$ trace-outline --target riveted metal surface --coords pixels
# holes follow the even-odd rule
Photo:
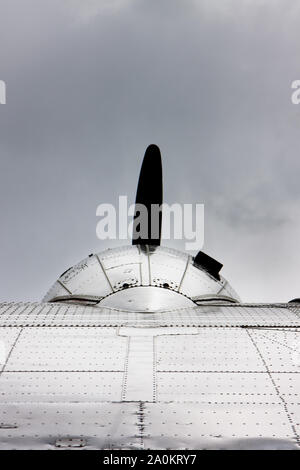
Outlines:
[[[60,285],[64,286],[65,290],[64,294],[68,293],[77,294],[95,295],[104,296],[108,294],[112,291],[104,271],[101,266],[96,255],[92,257],[87,258],[73,267],[59,278]],[[59,293],[51,292],[51,295],[61,295],[61,288]],[[49,294],[47,294],[44,300],[48,300],[51,298]]]
[[[6,328],[0,327],[0,332],[1,350],[2,356],[0,359],[0,369],[2,364],[2,367],[6,361],[11,350],[21,330],[17,328],[9,328],[11,327]]]
[[[225,279],[221,277],[220,281],[214,278],[200,267],[194,266],[191,262],[191,257],[178,251],[160,247],[155,248],[148,246],[143,247],[137,246],[126,246],[120,248],[112,249],[90,256],[69,269],[59,278],[44,297],[44,301],[49,301],[56,297],[68,294],[91,295],[105,297],[129,287],[146,286],[166,287],[172,290],[177,291],[187,297],[206,295],[211,294],[216,295],[220,293],[239,299],[237,295]],[[115,297],[115,307],[124,308],[117,303],[119,297]]]
[[[144,327],[157,326],[183,326],[192,327],[196,326],[211,327],[219,326],[221,327],[260,326],[293,328],[300,327],[300,317],[288,308],[286,303],[279,306],[263,305],[244,306],[243,304],[227,305],[214,305],[167,309],[162,311],[142,313],[114,308],[104,307],[85,307],[73,305],[44,303],[17,303],[1,303],[0,308],[0,314],[1,326],[71,326],[139,326]]]
[[[287,403],[294,405],[298,405],[298,423],[300,418],[300,404],[299,406],[300,398],[300,375],[299,371],[291,373],[292,372],[272,372],[272,376],[274,379],[278,387],[280,393]]]
[[[145,430],[144,442],[146,447],[158,449],[166,449],[170,448],[183,449],[189,448],[198,449],[297,449],[297,442],[295,436],[287,420],[286,414],[281,404],[275,403],[266,404],[231,402],[224,401],[223,403],[196,402],[187,404],[183,403],[161,402],[157,404],[146,404],[144,413],[145,418],[144,422]]]
[[[253,340],[263,356],[264,360],[270,371],[275,371],[292,372],[300,370],[300,360],[297,361],[297,352],[299,355],[300,349],[300,330],[293,331],[285,330],[278,331],[278,330],[255,329],[250,331]]]
[[[0,394],[0,402],[12,401],[15,403],[48,403],[89,402],[120,401],[123,376],[123,371],[117,372],[103,371],[105,372],[89,371],[79,371],[39,372],[28,370],[14,372],[6,371],[1,378],[1,390],[6,390]]]
[[[163,287],[163,285],[167,285],[174,290],[179,290],[183,276],[184,276],[186,267],[189,261],[189,257],[185,254],[178,253],[171,250],[165,251],[165,248],[158,247],[155,251],[151,253],[149,257],[150,281],[151,285]]]
[[[59,448],[78,448],[85,447],[86,445],[86,441],[85,439],[73,438],[63,438],[61,439],[57,439],[55,442],[55,446]]]
[[[239,402],[239,404],[246,403],[268,403],[271,401],[280,403],[267,374],[252,372],[249,374],[245,372],[231,373],[233,372],[221,373],[209,371],[207,372],[167,372],[159,371],[157,378],[157,395],[159,401],[186,402],[199,402],[203,401],[213,403],[234,403]]]
[[[124,249],[120,249],[115,252],[115,250],[110,250],[98,255],[100,260],[114,291],[123,290],[124,285],[131,286],[138,286],[142,284],[140,265],[142,262],[143,253],[140,254],[138,248],[134,246]]]
[[[192,300],[176,292],[167,289],[148,286],[149,287],[135,287],[121,291],[105,298],[101,303],[101,307],[105,306],[110,308],[117,307],[127,310],[135,311],[143,313],[144,312],[158,312],[162,310],[162,308],[167,309],[177,308],[194,307],[194,304]]]
[[[224,371],[228,372],[241,370],[241,363],[243,371],[263,371],[264,367],[259,356],[255,350],[245,330],[230,328],[226,329],[220,328],[212,329],[199,329],[199,334],[191,336],[186,335],[182,335],[179,342],[177,336],[164,336],[157,338],[157,370],[174,371],[212,371],[219,372]]]
[[[117,403],[113,402],[93,403],[82,402],[76,403],[14,403],[0,404],[0,423],[6,423],[11,427],[0,428],[0,449],[54,449],[58,439],[84,439],[86,443],[85,449],[129,449],[141,449],[141,440],[138,425],[138,416],[139,406],[135,403]]]
[[[40,371],[68,371],[77,370],[81,371],[98,370],[109,370],[116,371],[123,370],[124,360],[124,356],[126,349],[126,339],[117,335],[115,330],[97,328],[99,329],[87,328],[83,330],[79,328],[54,328],[45,329],[37,328],[28,328],[23,330],[16,345],[9,358],[4,371],[17,371],[21,370]]]
[[[0,449],[52,449],[59,445],[70,448],[82,444],[85,449],[168,449],[211,449],[293,449],[300,448],[300,410],[299,397],[300,357],[299,348],[300,320],[297,309],[291,309],[287,304],[273,305],[205,305],[143,313],[105,307],[85,307],[73,305],[40,303],[2,303],[0,307],[0,339],[5,345],[5,356],[0,377]]]

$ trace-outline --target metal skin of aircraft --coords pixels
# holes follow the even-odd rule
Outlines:
[[[7,449],[183,449],[300,449],[300,347],[300,303],[262,304],[244,304],[220,273],[222,265],[202,252],[195,257],[160,246],[160,239],[139,239],[134,236],[132,245],[90,255],[60,276],[40,303],[0,303],[0,339],[6,353],[2,366],[0,381],[0,449]],[[139,180],[136,202],[148,205],[162,202],[161,160],[159,148],[151,144],[146,152]]]

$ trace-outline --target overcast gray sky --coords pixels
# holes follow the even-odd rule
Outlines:
[[[134,201],[138,175],[143,155],[148,144],[155,143],[160,146],[163,158],[165,202],[205,203],[205,251],[224,263],[223,274],[245,301],[286,301],[300,295],[300,188],[300,107],[291,103],[291,81],[300,78],[300,4],[298,0],[20,0],[0,0],[0,78],[7,84],[7,105],[0,105],[0,300],[39,300],[61,272],[89,254],[110,246],[96,238],[96,207],[102,202],[116,203],[120,194],[127,194],[130,202]],[[184,250],[184,241],[170,242],[166,244]]]

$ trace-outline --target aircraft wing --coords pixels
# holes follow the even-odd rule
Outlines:
[[[153,313],[140,313],[102,307],[68,305],[64,303],[1,303],[0,308],[0,360],[2,368],[0,382],[0,449],[44,449],[81,447],[88,449],[296,449],[300,447],[300,304],[214,304],[169,310]]]

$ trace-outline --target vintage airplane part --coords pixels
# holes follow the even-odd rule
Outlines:
[[[222,264],[200,251],[195,258],[184,253],[160,246],[160,236],[154,240],[148,236],[129,246],[108,250],[89,256],[63,273],[49,290],[42,302],[24,303],[1,302],[0,307],[0,449],[252,449],[300,449],[300,303],[298,298],[291,303],[271,304],[244,304],[220,272]],[[162,202],[161,163],[159,148],[151,145],[146,151],[135,202],[147,205]],[[146,182],[148,177],[157,184],[155,188]]]

